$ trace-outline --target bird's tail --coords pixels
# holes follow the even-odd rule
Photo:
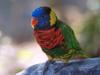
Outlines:
[[[89,58],[91,56],[84,51],[85,50],[81,50],[79,51],[78,52],[79,56],[82,58]]]

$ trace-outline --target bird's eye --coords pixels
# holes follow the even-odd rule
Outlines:
[[[42,18],[45,18],[45,15],[43,15]]]

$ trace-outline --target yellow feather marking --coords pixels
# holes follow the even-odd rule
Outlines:
[[[50,18],[50,25],[53,26],[56,22],[56,15],[51,9]]]

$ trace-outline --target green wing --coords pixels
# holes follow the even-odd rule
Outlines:
[[[60,27],[62,29],[62,33],[64,35],[65,43],[67,46],[69,50],[72,50],[71,54],[73,54],[74,53],[75,54],[76,53],[76,55],[79,54],[80,56],[85,57],[85,58],[90,57],[84,50],[82,50],[76,38],[74,33],[73,30],[71,29],[72,28],[60,21],[59,20],[57,25],[58,25],[58,27]],[[70,51],[69,54],[70,54]],[[60,25],[59,24],[60,24]],[[75,52],[75,53],[74,52]]]
[[[70,49],[81,50],[80,46],[78,42],[72,29],[70,29],[72,28],[62,22],[60,20],[57,25],[61,28],[62,32],[62,33],[64,36],[65,42],[67,45],[68,49]],[[60,25],[59,26],[59,24],[60,24]]]

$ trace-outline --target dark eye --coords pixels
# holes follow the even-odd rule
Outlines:
[[[43,15],[42,18],[45,18],[45,15]]]
[[[48,21],[44,22],[47,24],[48,24]]]

